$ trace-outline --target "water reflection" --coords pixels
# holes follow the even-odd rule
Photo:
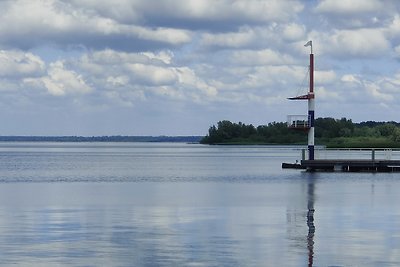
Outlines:
[[[298,255],[301,255],[303,264],[310,267],[314,265],[315,253],[314,255],[316,226],[315,225],[315,212],[316,190],[317,177],[313,174],[303,174],[301,182],[301,186],[296,188],[291,194],[292,195],[290,201],[292,208],[287,209],[287,233],[290,246],[292,250],[297,252]],[[307,262],[307,264],[303,263]]]
[[[308,266],[311,267],[313,266],[314,252],[314,237],[315,233],[314,216],[315,209],[314,208],[315,195],[314,193],[315,187],[315,183],[314,179],[311,178],[311,179],[308,184],[307,197],[307,209],[308,207],[307,215],[307,219],[308,233],[307,237],[308,259]]]

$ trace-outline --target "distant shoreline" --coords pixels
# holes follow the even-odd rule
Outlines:
[[[92,137],[84,136],[0,136],[0,142],[178,142],[195,143],[199,143],[199,142],[203,136],[90,136]]]

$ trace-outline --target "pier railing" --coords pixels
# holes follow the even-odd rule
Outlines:
[[[308,129],[309,127],[309,123],[308,116],[306,115],[288,115],[287,118],[287,124],[288,128],[297,129]]]
[[[400,149],[384,148],[339,148],[335,149],[321,148],[315,148],[315,159],[323,159],[327,160],[332,159],[349,159],[372,160],[400,160]],[[302,149],[302,154],[301,159],[308,159],[308,153],[307,149]]]

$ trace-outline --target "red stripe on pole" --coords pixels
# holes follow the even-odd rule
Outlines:
[[[309,92],[312,93],[314,92],[314,56],[311,52],[310,57],[310,81],[309,86],[310,84]]]

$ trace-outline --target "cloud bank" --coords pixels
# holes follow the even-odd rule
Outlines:
[[[118,134],[138,135],[143,134],[204,134],[209,125],[223,119],[258,124],[285,120],[287,114],[305,113],[306,105],[289,103],[286,98],[307,90],[308,49],[302,45],[309,40],[313,40],[316,57],[316,72],[317,116],[347,117],[356,120],[397,120],[400,76],[397,65],[400,56],[400,18],[398,14],[400,3],[394,0],[333,1],[267,0],[220,0],[188,1],[166,0],[155,1],[133,0],[99,1],[86,0],[80,1],[44,0],[32,1],[0,1],[0,4],[0,86],[0,117],[4,122],[1,134],[87,135]]]

